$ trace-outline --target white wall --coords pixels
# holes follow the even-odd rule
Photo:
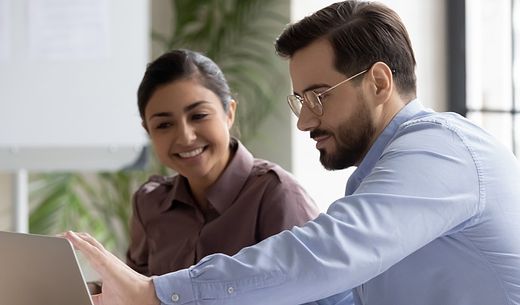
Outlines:
[[[10,39],[2,41],[7,45],[11,55],[0,62],[0,170],[33,169],[67,169],[80,170],[115,169],[134,161],[147,137],[141,126],[136,104],[136,89],[148,62],[148,42],[149,38],[147,1],[101,0],[54,0],[44,4],[34,0],[10,1],[8,30]]]
[[[445,13],[444,1],[432,0],[415,1],[403,0],[381,0],[381,2],[388,5],[400,15],[410,34],[417,61],[418,96],[425,105],[439,111],[446,110],[446,99],[445,68],[446,64],[445,53]],[[316,201],[323,211],[335,200],[343,196],[346,182],[354,168],[332,172],[324,170],[319,162],[319,152],[314,148],[315,142],[309,138],[308,133],[299,132],[296,127],[296,120],[293,116],[292,139],[293,154],[292,165],[293,171],[295,175]],[[298,20],[320,8],[338,1],[334,0],[319,1],[307,0],[292,0],[292,20]]]
[[[381,0],[380,2],[384,3],[396,11],[401,17],[409,32],[411,39],[417,62],[417,78],[418,96],[425,106],[432,108],[438,111],[445,111],[447,108],[447,100],[446,65],[447,61],[446,56],[446,30],[445,1],[431,0],[414,1],[404,0]]]
[[[10,207],[12,199],[11,174],[18,169],[39,170],[105,170],[116,169],[134,162],[146,140],[146,136],[140,125],[140,120],[136,105],[136,89],[148,61],[149,30],[148,23],[148,0],[129,1],[119,0],[57,0],[45,2],[34,0],[0,0],[0,18],[2,25],[0,68],[0,229],[9,228]]]
[[[0,174],[0,231],[5,231],[11,229],[11,215],[10,210],[11,212],[11,179],[9,175],[4,173],[5,174]]]

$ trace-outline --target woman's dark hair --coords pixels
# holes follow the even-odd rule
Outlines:
[[[397,90],[400,94],[411,95],[415,97],[416,92],[415,59],[408,33],[399,16],[391,9],[379,3],[349,0],[333,4],[320,10],[296,23],[288,26],[276,40],[276,51],[280,56],[290,58],[294,53],[321,38],[327,39],[333,47],[335,56],[335,68],[340,72],[348,76],[368,68],[376,62],[380,61],[385,63],[392,69]]]
[[[183,49],[176,49],[168,52],[162,55],[148,65],[146,71],[137,91],[139,113],[142,119],[145,120],[145,109],[151,97],[157,88],[177,80],[184,79],[192,79],[196,80],[203,86],[215,93],[221,101],[224,109],[227,113],[229,103],[232,98],[230,92],[229,86],[222,72],[216,63],[200,53],[194,51]]]

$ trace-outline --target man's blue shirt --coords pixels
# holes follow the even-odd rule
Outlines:
[[[331,205],[327,212],[302,227],[295,227],[242,250],[233,257],[217,254],[209,256],[191,268],[153,278],[157,295],[163,304],[301,304],[323,299],[317,304],[352,304],[375,305],[491,305],[520,304],[520,165],[512,153],[490,135],[464,118],[452,113],[437,113],[426,109],[416,100],[407,104],[393,119],[379,136],[347,183],[346,194]],[[352,288],[353,296],[345,293]]]

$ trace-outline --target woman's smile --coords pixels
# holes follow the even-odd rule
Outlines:
[[[192,158],[199,155],[204,151],[205,147],[201,147],[194,149],[190,151],[182,152],[177,153],[176,155],[183,159],[188,158]]]

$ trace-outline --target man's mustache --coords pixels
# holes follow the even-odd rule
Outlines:
[[[329,132],[324,130],[319,129],[315,129],[310,132],[310,138],[314,138],[322,136],[329,136],[333,134]]]

